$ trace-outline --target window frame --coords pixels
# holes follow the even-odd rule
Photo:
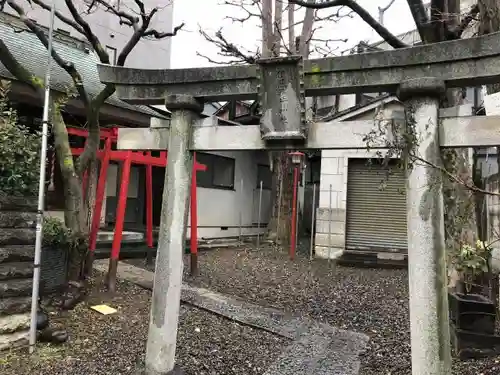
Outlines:
[[[107,45],[106,44],[105,49],[107,54],[112,56],[109,56],[110,58],[111,65],[116,65],[117,61],[117,49],[111,46]]]
[[[314,157],[310,159],[308,164],[309,164],[306,170],[306,182],[307,185],[314,184],[318,184],[320,183],[321,175],[321,157]],[[315,164],[318,163],[320,168],[319,169],[319,173],[317,177],[318,178],[314,178],[313,173],[313,165]],[[310,170],[308,172],[307,169],[308,169]]]
[[[260,188],[259,169],[263,167],[269,170],[271,179],[270,178],[269,185],[268,187],[263,181],[263,190],[272,190],[273,179],[272,172],[269,165],[263,164],[257,164],[256,187],[257,189],[261,189]]]
[[[235,175],[236,159],[230,157],[214,154],[209,153],[197,152],[196,157],[197,162],[206,166],[206,171],[197,171],[197,187],[212,189],[225,190],[235,190]],[[217,161],[223,160],[230,163],[231,167],[231,179],[232,181],[231,185],[226,185],[216,184],[214,181],[214,171],[217,165],[221,165]],[[198,173],[201,173],[205,175],[199,175]],[[209,180],[207,183],[207,178]],[[209,177],[206,175],[209,174]],[[199,160],[204,159],[206,160]]]

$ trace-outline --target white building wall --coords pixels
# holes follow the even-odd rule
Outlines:
[[[207,238],[231,237],[239,235],[240,211],[242,219],[242,235],[256,234],[260,232],[265,232],[266,228],[258,229],[256,225],[258,220],[259,191],[257,177],[257,164],[263,164],[268,165],[269,161],[264,153],[241,151],[237,152],[212,152],[213,154],[235,158],[235,190],[214,189],[198,187],[197,191],[198,201],[198,238]],[[262,189],[261,224],[267,224],[271,214],[271,190]],[[186,236],[190,238],[190,226]],[[243,189],[240,187],[243,180]]]
[[[257,226],[258,222],[259,192],[257,177],[257,164],[268,165],[269,162],[264,153],[242,152],[212,152],[215,154],[235,159],[235,190],[218,189],[197,187],[198,217],[198,238],[212,238],[233,237],[239,235],[240,212],[241,213],[242,235],[249,235],[266,232],[265,226],[259,230]],[[110,164],[108,171],[106,186],[106,196],[116,196],[117,182],[119,177],[118,172],[118,164]],[[260,222],[263,226],[268,223],[271,213],[271,190],[262,189],[261,218]],[[128,197],[136,197],[138,192],[139,173],[131,173]],[[101,225],[104,226],[106,203],[105,199],[101,219]],[[188,221],[187,239],[190,237],[190,214]]]
[[[116,49],[118,55],[133,34],[133,29],[125,25],[120,25],[118,17],[104,10],[102,6],[88,15],[85,11],[90,1],[79,0],[74,2],[90,26],[104,48],[108,46]],[[153,39],[141,40],[127,58],[126,66],[131,67],[149,69],[170,67],[171,43],[171,37],[158,40]],[[147,12],[154,7],[158,7],[159,11],[153,18],[151,26],[159,31],[170,32],[173,28],[173,0],[154,0],[145,2]],[[40,25],[48,26],[50,21],[50,12],[42,9],[36,5],[29,6],[28,2],[21,3],[28,17],[37,21]],[[84,40],[86,39],[72,28],[56,18],[53,29],[65,32],[78,39]],[[139,11],[134,0],[119,0],[120,8],[131,14]],[[56,10],[71,19],[71,15],[64,0],[52,0],[56,6]],[[4,12],[17,16],[15,11],[6,5]]]
[[[319,200],[319,206],[317,210],[315,246],[316,256],[320,258],[336,258],[342,255],[345,245],[348,177],[348,158],[367,158],[378,157],[377,151],[357,150],[322,150],[320,185]],[[374,109],[368,110],[359,109],[344,117],[336,120],[348,121],[373,119],[375,115]],[[388,119],[394,117],[395,113],[403,110],[402,104],[393,101],[384,105],[382,117]],[[470,101],[466,100],[455,116],[469,116],[473,110]],[[472,149],[470,149],[469,161],[472,168]],[[332,188],[332,202],[330,206],[330,184]]]
[[[356,150],[322,150],[320,185],[319,190],[319,201],[316,218],[315,252],[317,258],[330,258],[335,259],[342,255],[345,246],[348,169],[348,158],[368,158],[377,156],[376,151]],[[385,105],[383,109],[383,118],[391,118],[394,111],[400,111],[402,108],[401,104],[393,102]],[[360,114],[351,114],[351,118],[345,120],[369,120],[374,118],[374,111],[370,110]],[[330,203],[330,193],[331,195],[331,206]]]

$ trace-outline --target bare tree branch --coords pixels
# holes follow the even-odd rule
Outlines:
[[[84,34],[84,32],[81,26],[73,20],[72,20],[65,16],[63,14],[56,10],[55,15],[59,20],[75,29],[78,33]],[[37,5],[43,9],[47,11],[51,11],[51,6],[41,0],[29,0],[33,3]]]
[[[422,39],[423,42],[428,43],[433,43],[446,40],[447,30],[446,18],[449,16],[446,13],[446,0],[431,0],[431,17],[430,22],[428,25],[430,31],[426,39]]]
[[[295,14],[295,4],[289,2],[288,7],[288,39],[289,51],[295,51],[295,43],[294,45],[295,37],[295,33],[294,26],[295,22],[294,18]]]
[[[306,58],[309,56],[310,49],[309,48],[310,44],[310,40],[312,37],[312,33],[315,15],[315,10],[311,8],[307,9],[304,17],[304,21],[299,41],[299,45],[298,50],[299,54]]]
[[[340,6],[345,6],[349,8],[357,14],[385,40],[390,45],[394,48],[403,48],[410,46],[403,42],[394,35],[385,27],[372,17],[366,10],[353,0],[333,0],[317,3],[305,0],[289,0],[290,3],[313,9],[323,9]]]
[[[471,23],[473,21],[474,21],[479,13],[479,8],[478,4],[475,4],[463,18],[456,29],[450,30],[451,35],[450,35],[449,39],[459,39],[462,35],[463,33]]]
[[[437,170],[438,170],[442,173],[452,181],[457,183],[463,186],[467,189],[471,191],[487,195],[494,196],[500,196],[500,193],[490,191],[482,189],[473,184],[468,182],[464,180],[458,176],[452,173],[445,168],[441,166],[435,164],[423,158],[418,156],[413,153],[412,152],[409,156],[414,159]]]
[[[185,22],[173,28],[175,29],[171,32],[160,32],[154,29],[148,30],[143,33],[143,37],[153,36],[156,39],[163,39],[163,38],[176,36],[179,31],[185,26]]]
[[[228,19],[234,22],[237,22],[242,23],[252,18],[256,18],[260,19],[262,14],[253,12],[249,9],[249,7],[257,5],[256,1],[252,0],[248,3],[247,4],[244,0],[237,4],[231,2],[227,0],[220,5],[225,5],[235,7],[242,10],[247,14],[244,17],[226,16],[225,19]]]
[[[272,51],[274,56],[279,56],[281,51],[281,42],[283,37],[281,33],[283,20],[283,0],[275,0],[274,16],[273,29]],[[286,49],[286,43],[285,46]]]
[[[272,0],[262,0],[262,9],[261,13],[262,21],[262,57],[267,58],[271,57],[272,51],[272,38],[273,34],[272,30],[273,26],[272,18],[273,20],[272,7]]]
[[[0,40],[0,59],[2,63],[12,75],[22,82],[28,85],[36,91],[40,91],[40,87],[36,85],[33,81],[33,77],[32,73],[19,63],[2,40]]]
[[[222,30],[220,29],[215,33],[215,37],[212,37],[200,28],[199,32],[208,42],[212,43],[221,50],[217,54],[225,58],[230,57],[235,59],[228,61],[218,61],[210,58],[197,52],[197,55],[206,59],[211,63],[222,64],[242,63],[255,64],[258,59],[260,58],[260,54],[258,52],[253,56],[245,54],[241,49],[234,44],[228,41],[222,34]]]
[[[432,38],[431,33],[429,26],[430,21],[428,17],[422,0],[407,0],[408,4],[419,33],[421,41],[427,41]]]
[[[396,0],[390,0],[390,2],[384,7],[378,7],[379,14],[379,18],[378,20],[380,24],[384,25],[384,16],[385,12],[391,8],[395,1]]]
[[[85,21],[76,8],[72,0],[65,0],[66,5],[75,21],[83,29],[83,34],[92,46],[96,52],[101,62],[105,64],[110,64],[109,56],[100,43],[99,39],[97,37],[93,32],[89,24]]]
[[[73,63],[65,60],[58,54],[55,48],[53,48],[51,55],[55,62],[70,75],[75,85],[75,87],[85,106],[89,104],[89,99],[83,85],[83,80]],[[43,29],[33,21],[27,17],[23,8],[14,0],[6,0],[6,3],[19,15],[20,19],[37,37],[46,48],[48,48],[48,39]]]
[[[136,28],[139,22],[139,17],[131,15],[126,12],[118,10],[116,7],[103,0],[93,0],[87,9],[87,13],[90,13],[94,7],[97,7],[97,5],[102,5],[106,11],[115,15],[119,18],[120,25],[127,25]]]

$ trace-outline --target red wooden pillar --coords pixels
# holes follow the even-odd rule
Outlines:
[[[110,159],[110,154],[112,141],[110,137],[108,137],[105,143],[104,154],[101,161],[100,169],[97,187],[96,192],[96,198],[94,210],[92,217],[90,232],[89,246],[89,250],[92,254],[95,250],[98,231],[100,226],[100,222],[102,209],[106,187],[107,173],[109,165]]]
[[[191,185],[190,204],[190,269],[191,275],[196,275],[198,272],[197,231],[197,170],[198,164],[196,161],[196,153],[193,153],[193,168]]]
[[[194,153],[193,158],[193,165],[194,163],[191,186],[190,209],[190,252],[191,256],[190,267],[191,275],[196,275],[198,272],[198,249],[197,245],[198,241],[197,236],[198,232],[197,209],[197,171],[206,171],[206,165],[200,164],[196,161],[196,153]]]
[[[153,198],[152,175],[152,165],[148,164],[146,167],[146,241],[148,248],[146,259],[148,265],[152,262],[152,258],[153,238]],[[151,157],[151,152],[148,152],[147,155]]]
[[[125,215],[126,205],[130,176],[131,163],[132,159],[132,151],[128,151],[123,166],[123,170],[121,175],[121,179],[118,202],[116,212],[116,220],[115,227],[108,272],[108,289],[112,292],[114,292],[116,288],[116,275],[121,244]]]
[[[291,233],[290,244],[291,242],[290,251],[290,259],[293,260],[295,256],[296,247],[297,213],[296,214],[297,208],[297,191],[298,187],[299,167],[295,165],[294,170],[293,194],[292,209],[292,216]]]

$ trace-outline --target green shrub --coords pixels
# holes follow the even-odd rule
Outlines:
[[[43,246],[55,249],[63,249],[71,251],[75,250],[78,252],[82,252],[87,248],[86,237],[78,236],[72,233],[72,231],[64,225],[63,221],[52,217],[45,217],[43,224]]]
[[[49,217],[45,217],[43,223],[43,245],[49,247],[58,248],[67,247],[70,241],[71,234],[70,230],[66,227],[62,221],[56,218]]]
[[[35,195],[38,190],[39,176],[39,153],[41,144],[39,133],[32,133],[25,127],[19,124],[16,111],[9,107],[7,101],[4,91],[0,91],[0,192],[11,195]]]

